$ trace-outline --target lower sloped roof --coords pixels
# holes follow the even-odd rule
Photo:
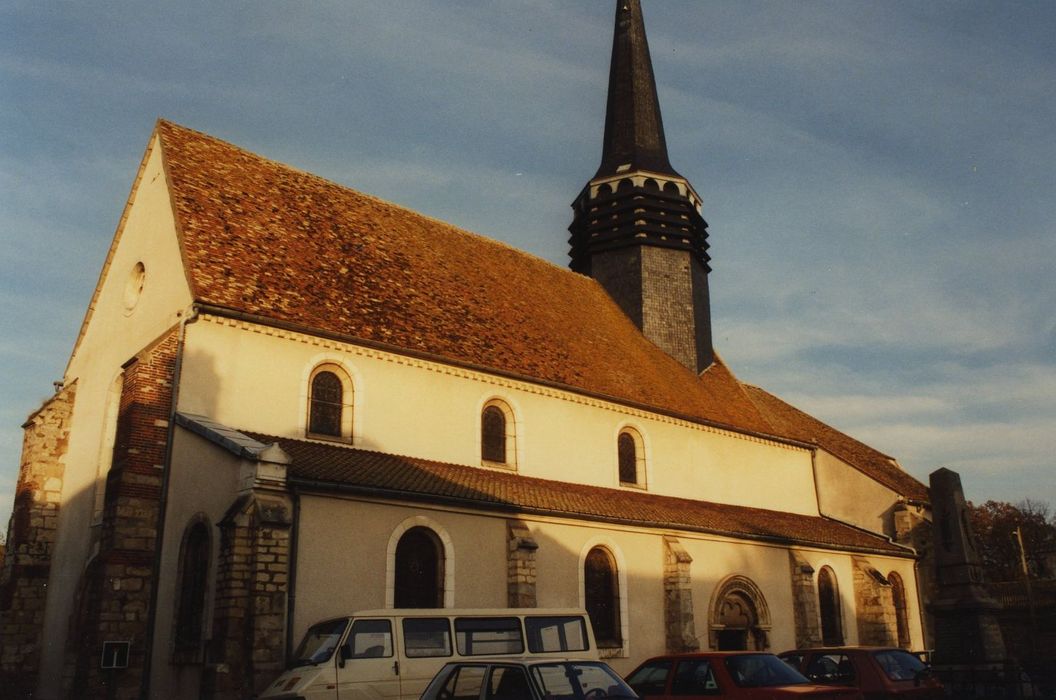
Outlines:
[[[906,557],[913,554],[885,538],[831,519],[631,491],[547,480],[489,469],[445,463],[347,447],[247,432],[250,437],[262,443],[276,443],[292,460],[287,473],[288,482],[319,491],[345,491],[403,500],[420,500],[504,512],[538,514],[648,527],[707,533],[741,539]]]

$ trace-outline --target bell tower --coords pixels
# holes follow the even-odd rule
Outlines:
[[[573,202],[574,218],[570,226],[571,268],[598,281],[648,339],[698,374],[713,362],[708,282],[707,225],[700,213],[701,200],[688,181],[670,166],[640,0],[617,0],[601,167]]]

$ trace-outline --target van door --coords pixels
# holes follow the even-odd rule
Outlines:
[[[400,620],[401,627],[400,632],[402,650],[400,661],[401,692],[404,698],[418,699],[431,680],[445,663],[452,660],[453,653],[450,619],[446,617],[424,617],[406,617]]]
[[[356,618],[337,659],[337,684],[339,700],[399,700],[401,693],[399,669],[391,619],[378,619]]]

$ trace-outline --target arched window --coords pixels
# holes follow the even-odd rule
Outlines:
[[[341,368],[333,364],[318,366],[312,373],[309,382],[309,390],[307,432],[310,436],[332,439],[352,439],[352,384],[347,375]]]
[[[444,608],[444,547],[438,536],[427,527],[411,527],[402,536],[396,546],[395,557],[394,606],[398,608]]]
[[[892,588],[893,605],[894,603],[898,645],[903,648],[909,648],[911,643],[908,620],[908,610],[906,593],[904,584],[900,575],[895,572],[890,572],[887,578]]]
[[[597,645],[603,648],[622,647],[619,582],[616,561],[610,552],[604,547],[593,547],[586,556],[584,564],[584,591],[585,607],[591,621]]]
[[[193,663],[202,661],[202,646],[205,629],[205,612],[211,548],[210,533],[207,523],[200,519],[190,524],[184,534],[179,562],[179,582],[174,632],[174,647],[175,657],[178,662]]]
[[[481,460],[486,463],[513,468],[516,464],[515,436],[513,414],[508,405],[498,400],[491,400],[485,406],[481,415]]]
[[[842,619],[836,578],[831,568],[827,566],[818,571],[818,589],[822,638],[823,644],[827,646],[839,646],[843,644]]]
[[[645,471],[644,444],[640,435],[637,431],[628,428],[621,431],[617,440],[617,447],[619,480],[622,485],[645,486]]]

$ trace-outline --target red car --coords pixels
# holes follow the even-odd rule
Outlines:
[[[945,696],[941,682],[932,675],[929,668],[918,656],[899,648],[877,647],[831,647],[790,651],[779,654],[780,658],[800,671],[816,683],[850,685],[860,689],[865,700],[939,700]]]
[[[773,654],[758,652],[698,652],[662,656],[649,659],[626,677],[627,682],[643,700],[692,700],[696,698],[734,698],[748,700],[775,700],[787,698],[809,698],[813,700],[862,699],[858,689],[814,684]]]

